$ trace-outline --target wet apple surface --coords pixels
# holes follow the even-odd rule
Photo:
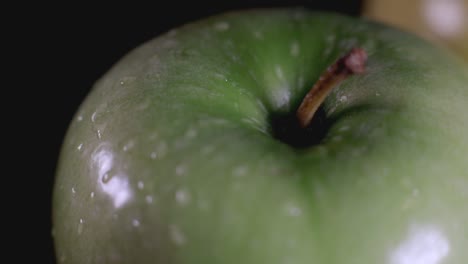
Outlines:
[[[123,58],[98,81],[75,115],[64,142],[57,170],[53,204],[54,236],[58,262],[64,263],[292,263],[365,264],[378,263],[401,264],[460,264],[468,259],[468,162],[468,68],[464,63],[413,36],[377,23],[330,13],[312,12],[301,9],[266,9],[234,12],[201,20],[173,30],[142,45]],[[294,115],[303,98],[327,67],[354,47],[361,47],[369,56],[364,74],[350,76],[331,91],[321,106],[318,114],[320,133],[311,128],[300,133],[300,140],[288,137],[289,117]]]

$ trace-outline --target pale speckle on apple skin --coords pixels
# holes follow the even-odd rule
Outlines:
[[[186,165],[184,164],[180,164],[176,166],[175,171],[176,175],[179,176],[185,175],[187,171]]]
[[[190,128],[190,130],[189,128],[185,134],[185,138],[191,140],[189,139],[194,139],[197,135],[197,130],[193,129],[195,128]]]
[[[230,25],[228,22],[222,21],[221,22],[217,22],[214,26],[214,28],[218,31],[225,31],[229,29]]]
[[[94,114],[91,115],[91,122],[95,123],[94,122],[96,121],[96,117],[97,113],[96,111],[92,113]]]
[[[263,38],[263,33],[259,31],[254,31],[253,34],[256,39],[262,40]]]
[[[233,176],[240,177],[240,176],[244,176],[246,175],[248,170],[247,166],[242,165],[240,166],[239,166],[235,168],[234,167],[233,173],[232,171]]]
[[[83,144],[84,143],[80,143],[77,147],[77,150],[80,151],[82,150]]]
[[[294,217],[298,217],[302,215],[302,209],[294,203],[292,202],[290,202],[285,205],[285,210],[288,215]]]
[[[76,122],[80,122],[83,121],[83,116],[81,115],[79,115],[76,120],[78,121]]]
[[[94,192],[91,192],[90,195],[91,198],[94,198],[95,194]]]
[[[323,57],[327,57],[330,56],[333,50],[333,48],[335,45],[336,36],[334,35],[328,35],[325,39],[325,47],[323,55]]]
[[[76,190],[75,187],[72,187],[71,190],[72,194],[76,194]]]
[[[284,74],[282,69],[280,65],[276,65],[275,68],[275,73],[278,78],[278,79],[283,80],[284,78]]]
[[[145,198],[146,203],[148,204],[152,204],[153,202],[153,196],[149,195],[148,194]]]
[[[178,33],[178,30],[177,29],[174,29],[170,30],[168,33],[167,31],[167,36],[171,37],[175,37]]]
[[[97,129],[96,132],[97,138],[100,139],[102,138],[102,134],[100,129]]]
[[[185,235],[182,231],[177,225],[172,224],[168,226],[169,230],[169,235],[172,242],[177,246],[183,246],[187,243],[187,239]]]
[[[215,149],[215,147],[211,145],[206,145],[202,147],[201,152],[202,155],[207,155],[212,153]]]
[[[274,97],[273,97],[275,104],[275,108],[283,108],[288,107],[290,100],[291,93],[289,88],[282,88],[272,92]]]
[[[338,129],[338,130],[342,132],[348,131],[350,128],[348,125],[344,125],[342,126]]]
[[[211,205],[209,201],[204,199],[198,199],[197,202],[197,207],[202,211],[209,211],[211,207]]]
[[[81,235],[83,231],[84,220],[81,218],[79,220],[77,231],[78,235]]]
[[[299,55],[300,51],[300,47],[298,42],[296,41],[295,41],[291,43],[290,48],[290,52],[291,56],[296,57]]]
[[[64,263],[67,259],[65,254],[61,254],[63,255],[60,255],[59,260],[60,263]]]
[[[133,219],[132,222],[132,226],[135,227],[139,227],[140,225],[140,221],[137,219]]]
[[[140,181],[137,182],[137,188],[141,190],[145,189],[144,188],[144,182],[140,180]]]
[[[130,140],[123,146],[122,150],[125,152],[126,152],[132,149],[135,145],[135,141],[131,139],[132,140]]]
[[[191,193],[185,188],[181,188],[177,190],[175,194],[175,199],[178,204],[182,206],[184,206],[188,205],[191,201]]]
[[[347,97],[346,95],[342,95],[339,99],[340,102],[346,102],[348,98]]]
[[[147,99],[145,100],[137,106],[137,110],[141,111],[145,111],[151,104],[151,101]]]
[[[159,158],[160,158],[164,157],[167,153],[167,146],[166,142],[162,141],[158,143],[153,151],[151,151],[150,155],[149,153],[150,159],[155,160]]]
[[[332,137],[332,139],[330,139],[334,142],[337,142],[342,141],[343,137],[339,135]]]
[[[219,73],[214,73],[214,77],[218,79],[222,80],[226,82],[228,82],[228,80],[223,74]]]
[[[298,86],[300,89],[304,88],[305,84],[305,80],[303,76],[302,75],[298,77],[298,81],[296,82],[298,82]]]

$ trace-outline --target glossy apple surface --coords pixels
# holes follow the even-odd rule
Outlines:
[[[127,55],[99,80],[74,117],[64,142],[58,166],[53,199],[54,236],[58,262],[63,263],[222,263],[405,264],[459,264],[468,261],[468,73],[466,65],[413,36],[382,25],[329,13],[315,13],[300,9],[238,11],[209,18],[176,29],[144,44]],[[334,89],[322,106],[327,128],[324,137],[319,143],[305,147],[293,147],[275,138],[274,120],[279,116],[293,114],[304,96],[325,68],[355,45],[364,48],[369,56],[365,74],[351,77]]]

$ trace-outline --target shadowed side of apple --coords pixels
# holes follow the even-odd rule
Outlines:
[[[127,55],[99,80],[76,114],[65,139],[57,171],[53,203],[54,235],[58,261],[62,263],[296,263],[363,264],[378,263],[401,264],[460,264],[468,260],[468,117],[468,68],[465,64],[413,36],[379,24],[329,13],[311,12],[301,9],[266,9],[235,12],[205,19],[177,29],[144,44]],[[303,99],[322,73],[339,58],[356,46],[365,50],[367,57],[365,73],[348,77],[334,87],[321,104],[310,126],[301,129],[294,118]]]

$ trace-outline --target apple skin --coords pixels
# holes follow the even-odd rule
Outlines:
[[[61,263],[292,263],[365,264],[378,263],[401,264],[459,264],[468,261],[468,71],[465,64],[411,35],[377,23],[335,14],[294,8],[249,10],[224,14],[188,24],[143,44],[123,58],[98,81],[75,115],[66,136],[58,163],[53,202],[53,230],[57,259]],[[294,112],[304,96],[325,68],[355,45],[364,48],[369,56],[366,74],[353,76],[334,89],[323,104],[323,109],[330,126],[322,142],[305,148],[294,148],[274,138],[270,124],[273,116]]]

